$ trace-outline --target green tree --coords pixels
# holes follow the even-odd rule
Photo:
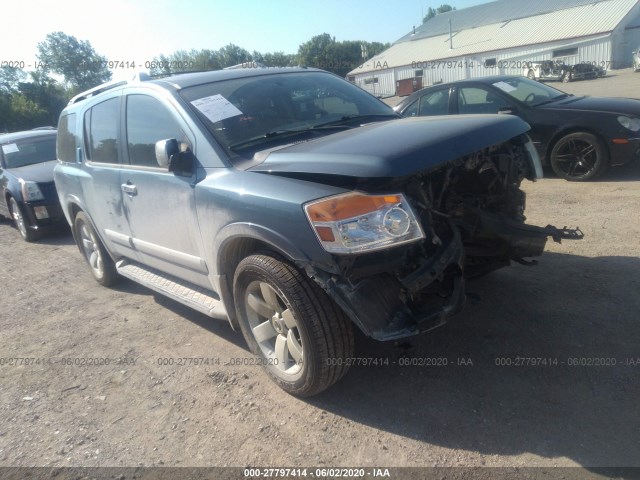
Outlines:
[[[65,81],[74,92],[80,91],[94,87],[111,79],[111,73],[107,67],[107,59],[96,52],[88,41],[79,40],[62,32],[55,32],[47,35],[45,41],[38,43],[38,52],[37,56],[41,69],[46,73],[52,72],[63,76]]]
[[[4,66],[0,68],[0,93],[8,94],[16,91],[19,83],[26,78],[26,73],[22,70],[15,67]]]
[[[311,40],[300,45],[298,53],[298,59],[300,64],[323,69],[330,71],[342,77],[346,76],[348,72],[356,68],[365,61],[380,53],[390,47],[390,44],[385,44],[378,42],[344,41],[338,42],[328,34],[326,33],[313,37]],[[363,47],[366,54],[363,59]]]
[[[62,110],[66,105],[71,94],[64,89],[58,82],[45,74],[40,70],[29,72],[30,82],[20,82],[18,88],[19,92],[27,99],[36,104],[47,113],[46,119],[42,124],[54,126],[58,123],[58,118]]]
[[[445,13],[451,11],[456,10],[456,8],[451,6],[451,5],[446,4],[442,4],[441,6],[436,9],[429,7],[427,13],[423,19],[423,23],[424,23],[439,14]]]

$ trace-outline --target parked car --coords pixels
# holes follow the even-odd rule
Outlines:
[[[633,53],[633,60],[632,58],[633,71],[636,72],[640,71],[640,47],[635,51]]]
[[[593,179],[604,173],[609,167],[627,163],[640,158],[640,100],[621,98],[574,96],[528,78],[513,76],[494,76],[431,86],[416,92],[402,101],[395,107],[396,111],[408,117],[441,115],[507,113],[518,116],[531,125],[530,135],[544,164],[550,165],[559,177],[572,181],[584,181]]]
[[[523,68],[523,75],[532,80],[545,81],[563,81],[570,78],[567,74],[569,73],[570,67],[561,62],[557,62],[550,60],[544,60],[546,61],[530,62]]]
[[[40,131],[26,131],[0,135],[0,183],[3,196],[0,202],[0,214],[12,218],[23,239],[29,242],[39,238],[43,232],[52,227],[67,223],[60,207],[53,179],[53,170],[56,163],[56,130],[42,130]]]
[[[523,179],[536,180],[541,174],[539,159],[526,134],[530,126],[515,116],[491,116],[439,119],[403,119],[384,103],[335,75],[315,69],[241,69],[178,75],[170,78],[104,85],[75,97],[61,115],[55,179],[63,209],[79,247],[98,283],[111,286],[122,275],[213,317],[225,318],[242,332],[252,352],[277,384],[294,395],[313,395],[343,377],[353,358],[353,324],[376,340],[391,340],[430,331],[461,309],[465,300],[465,279],[542,254],[547,239],[580,238],[580,232],[524,224],[525,194],[518,188]]]
[[[599,78],[606,76],[606,70],[596,65],[589,63],[579,63],[570,67],[567,75],[563,78],[563,82],[567,83],[572,81],[585,80]]]

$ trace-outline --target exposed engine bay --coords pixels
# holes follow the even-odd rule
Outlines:
[[[526,195],[519,187],[523,180],[537,178],[526,147],[528,138],[524,134],[508,142],[488,147],[425,172],[420,172],[402,180],[402,187],[411,206],[418,216],[426,237],[424,241],[386,251],[357,256],[336,257],[342,275],[329,275],[316,270],[310,273],[365,333],[379,340],[390,340],[424,332],[444,324],[450,316],[459,311],[465,303],[465,280],[483,275],[508,265],[513,261],[527,265],[535,265],[535,261],[525,259],[542,255],[548,236],[559,242],[563,239],[580,239],[584,236],[580,230],[559,229],[549,226],[543,228],[525,224]]]

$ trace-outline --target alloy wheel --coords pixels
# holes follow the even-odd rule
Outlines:
[[[298,323],[291,309],[287,307],[283,298],[267,282],[255,280],[249,284],[245,294],[246,311],[251,332],[257,343],[267,363],[277,375],[288,380],[294,380],[302,374],[304,354],[303,344]]]
[[[92,232],[88,229],[86,224],[82,223],[80,230],[80,234],[83,251],[91,268],[98,277],[102,276],[104,272],[103,261],[98,244],[97,240]]]

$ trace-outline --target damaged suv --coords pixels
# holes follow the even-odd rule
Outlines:
[[[521,181],[541,177],[540,161],[526,134],[530,126],[517,117],[502,115],[402,119],[378,99],[333,74],[313,69],[243,69],[178,75],[161,79],[145,78],[101,86],[74,97],[61,115],[59,126],[59,163],[55,170],[55,181],[67,220],[97,282],[108,286],[124,276],[211,316],[227,319],[234,329],[240,328],[250,348],[275,382],[291,394],[305,396],[316,394],[339,380],[346,372],[353,349],[353,325],[377,340],[397,339],[434,329],[462,308],[465,301],[465,279],[542,254],[547,239],[578,238],[581,232],[525,225],[525,195],[519,188]]]

